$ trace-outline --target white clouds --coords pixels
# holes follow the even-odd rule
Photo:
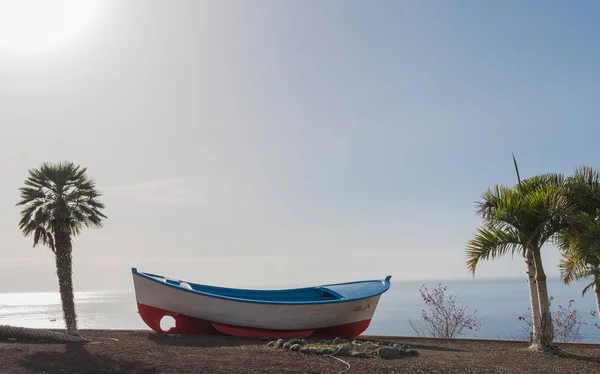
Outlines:
[[[167,205],[200,204],[204,202],[204,198],[202,194],[190,187],[185,179],[181,178],[171,178],[169,179],[160,179],[133,184],[113,186],[102,189],[106,196],[124,197],[140,203],[147,203]]]

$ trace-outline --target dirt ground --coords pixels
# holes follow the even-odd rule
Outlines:
[[[0,373],[203,373],[340,373],[348,368],[345,364],[333,358],[268,348],[264,340],[209,336],[177,336],[161,335],[148,331],[84,330],[82,335],[91,340],[89,344],[30,343],[0,340]],[[370,339],[390,340],[409,345],[420,352],[420,356],[391,360],[386,360],[374,357],[365,359],[341,357],[351,365],[347,373],[559,373],[600,373],[600,345],[584,344],[560,344],[561,349],[578,356],[574,358],[564,358],[527,351],[527,343],[511,341],[453,340],[410,338],[362,337]]]

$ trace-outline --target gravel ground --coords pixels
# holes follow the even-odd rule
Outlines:
[[[263,340],[210,336],[177,336],[161,335],[145,331],[112,331],[84,330],[83,335],[93,341],[89,344],[55,344],[0,341],[0,373],[216,373],[339,373],[348,368],[345,364],[332,358],[268,348]],[[558,346],[578,358],[564,358],[528,351],[526,343],[513,341],[457,340],[411,338],[363,337],[370,339],[389,340],[409,345],[420,352],[420,356],[389,360],[374,357],[365,359],[341,357],[352,366],[346,373],[562,373],[591,373],[600,372],[600,345],[590,344],[563,344]]]

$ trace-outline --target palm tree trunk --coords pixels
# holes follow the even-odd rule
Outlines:
[[[89,342],[88,340],[80,337],[74,336],[60,332],[53,331],[48,329],[39,329],[20,327],[5,325],[0,325],[0,339],[15,339],[18,341],[34,341],[57,342],[77,342],[84,343]]]
[[[550,310],[549,299],[547,288],[546,276],[543,267],[540,249],[537,248],[532,250],[533,251],[536,274],[536,280],[538,291],[540,314],[540,331],[538,344],[544,349],[553,348],[554,344],[553,340],[554,334]]]
[[[526,249],[526,257],[525,261],[527,266],[528,281],[531,304],[531,310],[532,332],[531,339],[530,343],[535,344],[540,341],[540,306],[539,302],[537,284],[535,276],[535,270],[534,257],[533,253],[530,249]]]
[[[599,319],[600,317],[600,280],[597,275],[594,275],[594,288],[596,299],[597,308]]]
[[[77,325],[77,319],[74,300],[74,295],[72,277],[72,249],[70,235],[69,231],[58,230],[55,235],[55,246],[56,244],[55,260],[62,306],[64,318],[66,323],[67,332],[72,335],[79,336]]]

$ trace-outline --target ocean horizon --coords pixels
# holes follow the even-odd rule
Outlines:
[[[419,288],[424,285],[431,289],[442,283],[448,287],[447,292],[458,296],[458,304],[467,305],[469,313],[477,309],[476,315],[482,324],[476,336],[466,331],[458,338],[469,338],[515,340],[525,340],[525,323],[519,320],[519,316],[529,316],[529,297],[526,279],[514,278],[505,278],[493,279],[483,279],[430,281],[392,281],[391,289],[382,296],[369,328],[363,334],[399,336],[418,336],[409,324],[409,320],[419,320],[422,309],[426,307],[419,293]],[[150,330],[138,315],[133,288],[124,290],[88,291],[76,292],[75,297],[80,329]],[[22,292],[8,293],[0,293],[0,324],[38,328],[64,328],[59,292]],[[599,319],[590,315],[588,311],[597,309],[593,292],[582,297],[581,292],[586,282],[577,282],[568,286],[562,284],[558,278],[548,278],[549,295],[554,297],[552,304],[553,313],[560,305],[566,306],[570,299],[574,300],[574,307],[586,321],[594,323]],[[600,341],[600,331],[597,327],[582,325],[580,331],[580,342],[596,343]]]

